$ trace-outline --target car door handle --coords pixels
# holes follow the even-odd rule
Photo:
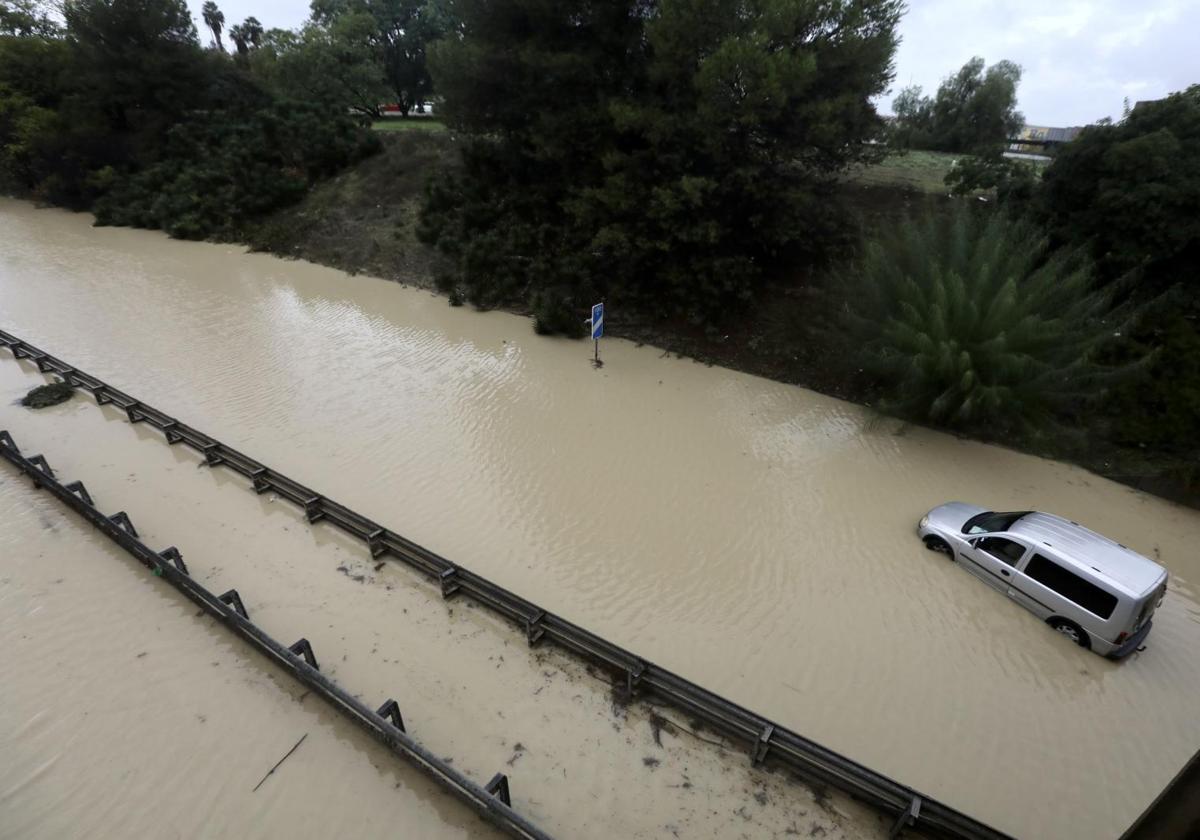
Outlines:
[[[1006,577],[1010,577],[1010,572],[1006,570],[1001,570],[1001,574]]]

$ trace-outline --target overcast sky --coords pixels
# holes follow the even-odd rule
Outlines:
[[[899,28],[903,39],[897,57],[897,72],[893,93],[880,101],[881,110],[889,111],[892,97],[901,87],[918,83],[931,95],[941,80],[977,54],[990,64],[1003,58],[1017,62],[1025,71],[1019,90],[1019,107],[1030,124],[1056,126],[1083,125],[1106,116],[1120,118],[1123,100],[1154,99],[1200,82],[1200,0],[910,0],[909,9]],[[297,28],[309,14],[306,0],[217,0],[229,26],[252,14],[266,27]],[[188,0],[197,18],[202,0]],[[197,19],[203,41],[207,44],[208,34]]]

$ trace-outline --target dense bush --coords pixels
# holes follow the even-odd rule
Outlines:
[[[374,148],[378,139],[362,132],[343,116],[332,116],[318,106],[304,103],[274,102],[265,107],[240,113],[220,112],[176,125],[170,132],[164,152],[158,161],[122,180],[96,202],[95,209],[98,224],[161,228],[174,237],[196,239],[229,232],[240,222],[299,199],[315,180],[329,175]]]
[[[1149,308],[1116,351],[1116,358],[1147,360],[1137,375],[1115,389],[1100,411],[1110,420],[1115,442],[1144,452],[1150,461],[1167,465],[1165,472],[1200,485],[1200,155],[1200,84],[1183,92],[1135,106],[1119,124],[1090,126],[1058,153],[1032,203],[1037,220],[1057,242],[1089,249],[1103,282],[1131,273],[1137,282],[1132,294],[1136,301],[1149,301],[1161,295],[1161,301]]]
[[[1050,253],[1045,238],[1026,224],[1014,224],[999,213],[977,216],[964,211],[952,216],[914,222],[867,244],[860,259],[832,278],[828,293],[837,306],[833,329],[841,336],[850,359],[876,377],[882,392],[880,408],[899,417],[993,436],[1012,435],[1038,437],[1063,417],[1080,416],[1114,372],[1096,363],[1097,352],[1118,330],[1110,292],[1093,290],[1090,269],[1077,253]]]
[[[1175,282],[1187,282],[1200,297],[1200,84],[1158,101],[1139,104],[1119,124],[1090,126],[1061,150],[1047,171],[1039,199],[1040,218],[1058,241],[1090,245],[1103,277],[1116,277],[1134,268],[1142,268],[1144,281],[1156,292]]]
[[[1200,301],[1187,300],[1186,289],[1177,288],[1154,305],[1131,333],[1130,340],[1118,350],[1122,358],[1149,360],[1139,375],[1115,387],[1104,409],[1105,414],[1113,418],[1114,442],[1144,451],[1149,455],[1165,456],[1191,464],[1191,481],[1200,486]]]
[[[968,195],[979,190],[993,193],[1000,202],[1016,213],[1024,212],[1033,198],[1039,185],[1040,173],[1032,164],[994,154],[967,156],[957,161],[945,178],[945,182],[954,195]]]

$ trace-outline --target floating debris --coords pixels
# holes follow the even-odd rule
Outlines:
[[[29,392],[21,401],[21,405],[34,409],[38,409],[48,407],[62,403],[70,399],[74,392],[74,387],[62,381],[36,387]]]

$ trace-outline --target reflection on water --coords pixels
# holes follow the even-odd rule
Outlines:
[[[1197,580],[1200,515],[1066,466],[920,429],[870,422],[860,409],[804,390],[664,356],[654,348],[607,342],[604,369],[592,370],[586,345],[537,337],[520,317],[455,310],[428,293],[219,245],[173,242],[150,232],[90,228],[86,217],[0,203],[0,324],[451,558],[714,690],[1009,832],[1025,836],[1090,837],[1119,835],[1200,744]],[[1167,565],[1173,581],[1144,653],[1118,666],[1077,650],[1018,607],[918,543],[912,529],[925,510],[952,498],[1003,508],[1041,508],[1084,522]]]

